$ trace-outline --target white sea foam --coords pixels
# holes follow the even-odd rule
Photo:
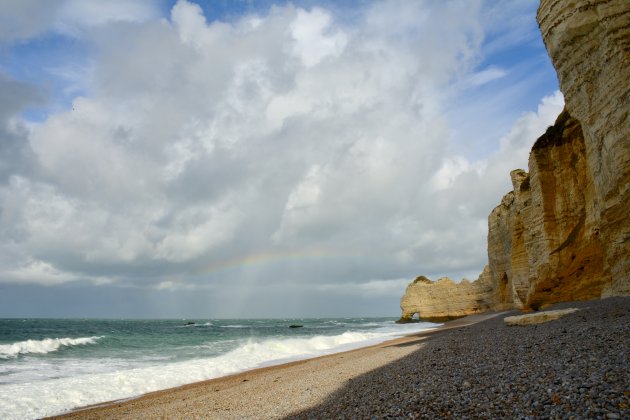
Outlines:
[[[15,358],[22,354],[44,354],[58,351],[60,347],[94,344],[102,337],[81,337],[79,338],[47,338],[40,340],[29,340],[7,344],[0,345],[0,358],[3,359]]]
[[[384,324],[384,326],[370,332],[348,332],[333,336],[316,336],[308,338],[271,338],[245,341],[235,349],[220,356],[111,372],[86,374],[63,378],[42,380],[37,382],[0,385],[0,419],[32,419],[58,414],[74,408],[107,401],[129,398],[149,392],[227,375],[259,367],[334,353],[378,343],[394,337],[432,328],[436,324],[412,324],[406,325]]]
[[[358,327],[376,327],[384,325],[381,323],[372,322],[369,322],[365,323],[357,324]]]

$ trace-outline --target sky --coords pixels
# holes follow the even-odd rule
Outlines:
[[[0,317],[229,318],[294,317],[399,316],[399,301],[407,284],[417,276],[476,279],[487,261],[487,216],[511,188],[509,171],[526,167],[530,146],[559,115],[564,102],[535,20],[537,0],[372,1],[118,0],[0,0]]]

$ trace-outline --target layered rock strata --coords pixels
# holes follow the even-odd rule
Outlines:
[[[585,140],[586,156],[589,173],[593,181],[593,198],[587,203],[593,224],[597,224],[604,252],[603,271],[612,279],[604,295],[630,295],[630,208],[630,3],[626,0],[573,1],[563,0],[542,0],[537,15],[543,39],[558,75],[561,90],[565,97],[567,109],[582,124]]]
[[[489,216],[488,265],[476,283],[465,282],[459,285],[445,279],[434,283],[424,278],[409,285],[401,301],[403,320],[411,319],[416,312],[422,318],[462,316],[483,311],[511,308],[536,309],[560,301],[592,299],[614,295],[630,295],[630,3],[624,0],[592,1],[542,0],[538,13],[538,19],[544,40],[558,75],[567,106],[554,125],[534,143],[529,159],[529,173],[518,169],[511,173],[513,188]]]
[[[537,309],[541,306],[561,301],[600,298],[603,288],[610,284],[610,277],[603,272],[603,251],[597,219],[590,204],[594,198],[594,188],[587,162],[584,138],[580,124],[564,110],[553,126],[535,142],[529,157],[529,174],[521,170],[515,170],[511,174],[514,190],[504,196],[502,203],[493,210],[488,219],[488,251],[490,274],[499,291],[494,306],[510,306],[527,309]]]
[[[434,282],[423,276],[416,278],[407,288],[401,302],[403,312],[400,322],[411,322],[417,313],[419,321],[442,322],[471,314],[481,313],[493,308],[494,290],[488,267],[487,266],[477,280],[473,282],[464,279],[458,284],[447,278],[442,278]]]

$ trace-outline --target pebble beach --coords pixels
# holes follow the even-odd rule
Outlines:
[[[519,313],[515,311],[468,317],[447,323],[439,329],[361,349],[262,369],[149,394],[127,402],[117,402],[73,412],[57,418],[218,418],[279,418],[302,419],[339,418],[532,418],[630,419],[630,297],[557,304],[548,309],[579,308],[576,312],[548,323],[523,326],[506,326],[502,318]]]

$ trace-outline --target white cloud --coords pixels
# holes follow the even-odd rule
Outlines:
[[[52,0],[48,1],[30,0],[0,0],[0,43],[10,43],[21,41],[40,36],[48,31],[53,31],[74,36],[78,36],[84,31],[91,27],[104,25],[114,22],[140,22],[157,18],[159,14],[158,1],[92,0]]]
[[[447,189],[452,186],[457,177],[462,174],[474,170],[479,174],[483,169],[483,162],[477,162],[475,168],[468,160],[461,156],[455,156],[453,157],[447,157],[443,162],[441,167],[433,175],[429,181],[430,191],[434,192]]]
[[[479,2],[374,2],[350,21],[340,21],[333,11],[316,8],[305,10],[294,6],[274,7],[265,16],[246,16],[233,22],[208,22],[197,4],[182,0],[172,8],[170,21],[150,18],[153,9],[134,3],[85,3],[63,19],[88,37],[95,51],[85,96],[74,98],[72,107],[19,134],[28,151],[19,171],[12,167],[0,189],[0,277],[17,282],[40,275],[44,284],[115,277],[120,285],[147,282],[159,290],[191,290],[204,282],[227,281],[231,272],[199,277],[196,273],[215,262],[268,251],[279,252],[318,248],[340,257],[307,270],[298,265],[268,266],[259,270],[261,281],[353,285],[371,296],[402,288],[405,278],[420,274],[474,275],[485,264],[485,221],[489,211],[509,188],[509,170],[523,165],[532,142],[556,116],[563,103],[559,95],[544,100],[536,113],[524,114],[503,139],[495,138],[495,153],[478,158],[452,148],[453,125],[447,111],[464,99],[453,87],[488,85],[511,74],[497,67],[476,68],[483,36]],[[248,282],[260,278],[248,271]]]
[[[210,36],[211,32],[206,25],[206,21],[200,6],[196,4],[184,0],[176,3],[171,12],[171,17],[172,21],[177,28],[180,38],[184,44],[195,44],[201,46],[204,44],[204,36]]]
[[[564,97],[560,91],[557,91],[552,94],[543,98],[537,108],[536,112],[526,112],[518,119],[510,132],[504,137],[500,139],[500,144],[501,152],[505,153],[512,149],[516,148],[520,150],[525,149],[530,149],[533,143],[528,139],[535,138],[543,134],[547,127],[553,123],[564,107]]]
[[[28,284],[37,284],[51,286],[74,281],[88,282],[94,285],[102,285],[114,283],[114,279],[102,276],[100,277],[96,276],[88,277],[77,275],[56,269],[55,267],[48,263],[43,261],[29,259],[14,268],[10,269],[4,271],[0,282],[16,282]]]
[[[329,293],[353,295],[356,296],[358,295],[376,297],[386,297],[384,296],[398,297],[402,296],[410,280],[405,278],[398,279],[388,279],[370,280],[360,283],[323,283],[314,286],[316,290]]]
[[[309,207],[317,204],[321,193],[321,189],[319,183],[319,179],[321,172],[321,168],[317,165],[312,165],[302,181],[296,186],[289,196],[286,207],[286,210],[290,211]]]
[[[219,206],[218,208],[199,208],[191,207],[176,215],[171,228],[160,241],[157,245],[154,258],[175,262],[187,261],[211,252],[214,248],[231,239],[234,233],[235,228],[240,222],[237,211],[231,212]]]
[[[59,14],[59,25],[64,27],[83,26],[98,26],[108,24],[112,22],[141,22],[158,18],[159,14],[158,5],[157,1],[121,0],[110,0],[106,1],[94,0],[67,0],[62,3]]]
[[[28,261],[26,265],[19,267],[14,270],[8,271],[5,275],[16,280],[27,283],[38,283],[50,285],[63,283],[76,279],[71,275],[60,271],[56,269],[48,263],[40,261]]]
[[[47,29],[51,24],[51,18],[55,15],[58,4],[52,1],[44,2],[33,0],[14,1],[10,0],[0,0],[0,43],[8,43],[30,38],[38,35]]]
[[[519,168],[527,170],[528,156],[534,141],[552,124],[563,109],[564,103],[562,94],[557,91],[542,99],[536,112],[525,112],[515,121],[510,131],[498,141],[500,148],[483,160],[472,162],[461,157],[446,159],[441,169],[437,172],[433,181],[437,191],[452,203],[466,204],[475,209],[472,213],[477,217],[486,217],[494,206],[498,205],[501,196],[512,189],[509,174],[511,170]]]
[[[315,8],[310,11],[298,10],[296,18],[290,26],[292,36],[295,41],[292,50],[294,54],[300,58],[305,66],[311,67],[317,64],[323,59],[328,56],[339,56],[347,43],[347,37],[342,31],[338,30],[332,32],[330,27],[332,19],[329,13],[319,8]]]
[[[495,66],[491,66],[487,68],[475,73],[471,74],[468,78],[463,81],[463,86],[469,85],[467,86],[477,87],[491,82],[506,76],[508,72],[505,70]]]

